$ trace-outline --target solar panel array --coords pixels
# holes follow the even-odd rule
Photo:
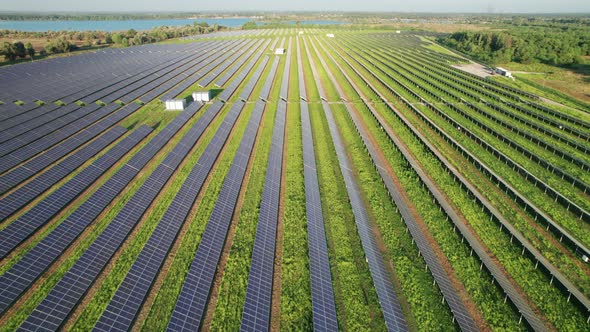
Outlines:
[[[302,132],[303,160],[304,164],[304,178],[306,201],[306,211],[308,234],[308,240],[313,318],[313,325],[315,331],[337,331],[338,326],[328,251],[320,194],[312,132],[308,106],[307,102],[300,101]],[[301,57],[301,50],[298,46],[298,71],[301,76],[303,72]],[[305,92],[305,81],[300,81],[300,91]]]
[[[218,98],[223,101],[228,101],[231,96],[232,96],[248,75],[254,67],[261,56],[265,52],[262,47],[254,56],[249,62],[240,72],[230,83],[224,90],[223,92],[219,94]]]
[[[562,289],[567,290],[568,296],[571,295],[585,308],[590,310],[590,300],[575,286],[556,268],[517,230],[514,227],[482,194],[475,190],[469,182],[462,182],[464,188],[468,189],[473,196],[487,213],[491,216],[491,219],[497,221],[502,227],[508,233],[519,243],[523,246],[523,250],[529,253],[535,263],[540,263],[544,268],[548,275],[558,283]],[[477,157],[467,150],[433,122],[422,114],[421,112],[410,103],[406,103],[409,109],[417,114],[434,130],[455,148],[457,149],[481,170],[490,175],[497,176],[491,169],[480,161]],[[481,145],[489,144],[470,133],[470,136],[478,141]],[[394,90],[389,88],[390,92],[395,95],[401,100],[406,100]],[[374,75],[371,69],[366,68],[361,62],[359,65]],[[438,111],[437,108],[427,103],[432,110]],[[384,86],[388,86],[379,78],[375,76]],[[461,131],[468,132],[464,127]],[[440,112],[441,115],[446,116],[444,112]]]
[[[258,67],[257,68],[254,72],[252,78],[247,82],[246,86],[242,91],[239,97],[246,102],[252,93],[258,81],[258,80],[261,76],[269,60],[269,56],[265,56]]]
[[[377,293],[378,297],[388,330],[393,331],[407,330],[407,326],[396,294],[390,279],[381,254],[377,246],[376,240],[372,231],[367,212],[363,203],[360,191],[354,175],[351,170],[352,169],[334,119],[329,105],[325,100],[322,104],[324,109],[339,162],[341,171],[345,182],[351,206],[355,217],[355,221],[369,267],[374,286]]]
[[[223,123],[210,143],[197,162],[177,193],[129,271],[94,328],[100,331],[126,331],[130,328],[168,253],[175,240],[178,233],[189,213],[213,165],[223,146],[223,137],[227,138],[231,129],[230,124],[233,119],[228,116]],[[189,131],[175,148],[171,155],[175,155],[181,160],[194,146],[212,120],[219,112],[224,104],[217,101]]]
[[[96,155],[105,148],[125,133],[126,129],[120,126],[116,126],[107,132],[69,156],[48,170],[4,197],[0,201],[0,220],[3,220],[18,210],[71,173],[91,158]],[[0,252],[0,257],[4,256]]]
[[[148,178],[103,231],[36,308],[22,325],[28,328],[45,324],[50,326],[59,327],[100,272],[130,231],[139,220],[169,178],[184,156],[179,156],[173,153],[169,153],[164,160]],[[96,196],[96,202],[90,202],[88,208],[95,212],[89,221],[83,218],[85,227],[104,209],[129,182],[178,131],[196,112],[202,106],[194,102],[183,113],[178,116],[143,148],[105,184],[100,188],[104,190],[99,197],[98,190],[91,199]],[[78,222],[72,220],[72,232],[79,234],[84,228],[78,226]],[[101,208],[94,208],[93,204],[99,204]],[[125,180],[120,182],[116,180]]]
[[[285,125],[287,106],[286,102],[279,100],[276,116],[266,172],[263,192],[260,207],[251,265],[249,274],[241,325],[241,331],[268,331],[270,323],[271,301],[273,284],[275,248],[281,186]],[[272,81],[272,73],[266,82]]]
[[[259,96],[262,100],[267,101],[268,101],[271,91],[272,85],[274,81],[272,80],[267,80],[262,88],[262,89]],[[278,67],[280,58],[279,57],[275,57],[275,58],[272,65],[271,64],[271,69],[269,75],[269,77],[275,77],[277,72]]]
[[[217,77],[235,61],[235,59],[242,55],[246,50],[250,48],[255,44],[256,40],[252,40],[247,42],[247,44],[241,46],[235,49],[228,52],[228,57],[229,61],[222,66],[218,66],[222,63],[220,62],[213,62],[207,65],[204,70],[207,74],[199,84],[202,88],[203,87],[210,85],[215,79]]]
[[[10,172],[2,175],[0,183],[6,184],[10,184],[9,188],[20,182],[46,167],[103,132],[140,108],[140,105],[132,104],[119,109],[118,105],[103,107],[91,113],[87,116],[63,128],[21,148],[7,155],[0,157],[0,172],[6,171],[23,162],[27,162]],[[37,154],[39,155],[32,160],[26,161]],[[8,188],[2,188],[3,191]],[[43,154],[38,153],[45,151]]]
[[[24,107],[18,107],[19,111],[28,111],[35,100],[41,100],[47,102],[62,100],[67,103],[73,102],[87,95],[112,86],[130,77],[143,74],[146,70],[160,65],[165,62],[174,63],[203,44],[199,43],[186,45],[152,45],[138,46],[123,50],[109,50],[79,55],[75,57],[60,58],[14,66],[3,67],[0,71],[0,100],[11,102],[18,99],[25,102]],[[31,75],[25,80],[19,80],[23,72]]]
[[[374,164],[386,186],[391,196],[399,210],[418,248],[443,294],[457,322],[463,331],[477,331],[478,329],[473,318],[459,297],[457,289],[454,288],[448,274],[443,267],[443,264],[437,256],[433,247],[427,239],[411,212],[409,207],[402,197],[403,196],[395,186],[387,171],[387,166],[385,161],[381,159],[379,154],[376,148],[368,137],[366,132],[355,112],[348,103],[345,106],[363,142],[369,153]],[[345,95],[343,91],[330,70],[326,69],[331,80],[341,96]],[[328,68],[323,58],[320,58],[322,66]],[[315,44],[312,48],[316,49]]]
[[[5,311],[32,284],[82,231],[106,206],[114,197],[116,193],[109,198],[110,192],[115,190],[108,184],[123,182],[119,171],[73,213],[69,216],[28,252],[14,265],[0,277],[0,313]],[[48,221],[63,208],[110,168],[153,130],[143,125],[135,131],[65,184],[49,195],[2,231],[1,249],[4,254],[8,252],[31,235],[36,230]]]
[[[507,296],[512,301],[529,324],[536,331],[541,331],[545,330],[544,325],[531,308],[521,294],[517,291],[504,274],[496,261],[491,258],[483,246],[466,227],[460,219],[455,210],[448,204],[443,195],[432,181],[424,172],[421,167],[414,159],[414,158],[393,133],[391,128],[386,125],[370,104],[366,104],[369,109],[383,127],[392,141],[404,156],[430,190],[433,196],[450,218],[461,234],[467,241],[476,254],[481,260],[492,276],[498,283]],[[437,156],[454,174],[458,174],[455,168],[448,163],[437,151],[433,150]],[[418,137],[430,147],[432,147],[420,133]],[[351,113],[355,122],[355,115]],[[461,175],[460,181],[464,181]],[[341,58],[347,62],[346,58]],[[355,83],[348,79],[353,84]]]
[[[274,258],[279,207],[283,156],[283,148],[287,107],[287,103],[281,100],[278,104],[265,179],[252,257],[241,324],[241,330],[263,331],[268,329],[270,324],[271,300],[272,294]],[[262,99],[268,99],[268,95],[276,74],[279,58],[276,57],[263,87]],[[289,76],[290,60],[285,67],[285,75]]]
[[[168,325],[168,330],[197,330],[200,325],[208,300],[210,290],[232,216],[256,136],[264,108],[264,103],[259,101],[256,105],[229,171],[224,180],[219,196],[202,237],[189,271],[183,284],[181,292]],[[257,82],[262,71],[257,71],[245,88],[249,95],[256,85],[252,82]],[[238,114],[245,104],[239,102],[234,104],[228,117],[232,114],[237,118]],[[218,144],[220,149],[225,139]]]
[[[17,126],[21,126],[21,128],[33,128],[35,127],[34,123],[39,121],[38,119],[46,114],[54,111],[60,108],[60,106],[53,104],[47,104],[34,108],[33,110],[21,113],[7,110],[5,115],[14,115],[9,118],[0,121],[0,142],[3,142],[15,136],[15,133],[10,133],[9,130],[11,130]],[[77,108],[76,103],[72,107]],[[23,132],[16,132],[17,134],[21,134]],[[29,123],[34,120],[36,122]]]
[[[224,86],[228,82],[230,78],[234,76],[242,65],[247,62],[256,51],[260,50],[260,45],[264,40],[260,40],[255,47],[251,48],[246,54],[232,64],[231,68],[224,74],[219,78],[217,80],[215,84],[216,86],[220,87]],[[265,44],[269,42],[267,41]]]
[[[39,139],[40,138],[61,128],[70,123],[72,121],[66,122],[62,121],[61,116],[57,117],[54,115],[60,113],[60,111],[70,109],[81,110],[81,112],[74,113],[74,115],[81,115],[77,119],[83,116],[79,113],[86,113],[83,115],[91,114],[101,107],[95,104],[82,109],[76,105],[69,105],[53,111],[47,116],[52,118],[50,122],[37,128],[34,127],[30,128],[18,128],[21,126],[14,127],[5,131],[8,133],[14,128],[17,134],[12,137],[8,137],[4,142],[0,143],[0,150],[3,156]],[[22,131],[20,130],[30,130],[30,132]],[[45,117],[42,116],[37,119],[42,119]]]
[[[285,72],[282,79],[279,96],[282,99],[286,101],[288,100],[289,84],[290,72]],[[292,40],[290,36],[289,40],[289,44],[286,57],[287,57],[287,63],[290,68],[291,64],[291,54]]]
[[[322,104],[327,120],[331,138],[335,148],[341,172],[345,182],[349,200],[354,215],[357,228],[369,267],[371,276],[381,307],[387,328],[392,331],[408,330],[407,325],[404,317],[396,294],[392,284],[382,256],[377,245],[370,223],[367,211],[362,198],[361,193],[352,170],[351,163],[348,157],[330,107],[328,102],[324,100]],[[320,81],[315,64],[312,57],[308,55],[313,74],[315,80]],[[307,51],[309,51],[306,40],[304,39]],[[324,93],[320,91],[320,97]]]

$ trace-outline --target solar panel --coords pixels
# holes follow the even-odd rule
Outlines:
[[[168,156],[165,161],[157,167],[155,171],[148,177],[144,183],[98,237],[83,254],[79,260],[71,267],[43,301],[37,307],[26,320],[23,326],[34,326],[44,321],[48,314],[53,315],[51,323],[58,328],[76,304],[72,299],[80,299],[133,227],[143,214],[172,174],[178,164],[168,163]],[[187,109],[167,126],[168,131],[164,130],[157,135],[152,141],[152,147],[145,152],[153,155],[167,143],[170,139],[197,111],[200,106],[193,102],[192,109]],[[129,181],[141,170],[137,164],[136,158],[145,162],[142,155],[136,155],[125,166]]]
[[[285,123],[287,107],[286,103],[282,101],[278,105],[273,132],[272,141],[266,172],[264,186],[260,208],[251,265],[241,323],[241,330],[249,330],[258,331],[269,330],[270,320],[274,259],[277,225],[279,215],[279,205],[283,156],[283,147]],[[267,81],[273,81],[273,76],[269,74]]]
[[[259,126],[264,108],[264,103],[258,101],[248,123],[247,128],[236,153],[229,171],[224,180],[219,196],[202,237],[189,271],[187,275],[168,326],[168,330],[198,330],[208,301],[210,289],[221,254],[229,226],[256,136],[258,126]],[[237,113],[245,105],[241,103],[235,103],[231,111]],[[251,78],[257,81],[259,77]]]
[[[514,289],[510,283],[486,252],[482,245],[477,241],[469,231],[465,229],[465,225],[460,221],[455,211],[451,208],[438,190],[427,177],[424,177],[422,173],[418,172],[420,176],[440,203],[442,207],[451,219],[460,230],[482,261],[491,272],[494,277],[511,298],[515,298],[515,302],[520,311],[524,313],[525,317],[532,322],[532,326],[535,326],[535,330],[542,330],[542,324],[535,316],[526,303]],[[397,142],[397,138],[391,133],[389,127],[385,126],[387,132],[403,154],[414,168],[420,168],[420,166],[413,161],[413,158],[404,147]],[[386,186],[392,186],[394,185],[386,182]],[[353,121],[357,120],[353,113]],[[373,112],[372,108],[368,105],[369,109]],[[380,121],[382,119],[376,118]]]
[[[361,242],[368,263],[371,276],[381,307],[385,321],[388,330],[408,330],[407,325],[404,317],[396,294],[392,284],[382,256],[377,244],[361,194],[355,176],[352,171],[352,166],[349,160],[329,104],[324,100],[322,104],[327,120],[331,138],[335,148],[341,171],[346,187],[350,203],[352,208]],[[308,55],[315,80],[320,81],[313,58]],[[306,50],[310,50],[305,39]]]
[[[5,219],[61,180],[109,145],[126,132],[125,128],[117,126],[106,133],[74,153],[51,168],[46,172],[37,177],[1,199],[0,200],[0,220]],[[0,258],[5,255],[0,249]],[[2,242],[2,235],[0,235],[0,242]],[[3,229],[0,234],[7,230]]]
[[[106,206],[114,197],[133,177],[126,177],[125,168],[122,168],[102,186],[85,202],[28,252],[12,267],[0,277],[0,313],[5,311],[48,267],[63,251]],[[120,142],[106,154],[100,157],[84,170],[44,199],[4,229],[0,246],[3,252],[8,252],[27,238],[79,195],[151,132],[151,128],[142,126]],[[113,188],[119,186],[118,191]],[[5,233],[11,235],[5,237]]]
[[[223,146],[239,113],[239,108],[232,109],[195,165],[164,214],[120,286],[95,326],[95,330],[125,330],[129,329],[157,275],[164,260],[193,205]],[[209,120],[205,120],[193,127],[185,137],[187,142],[178,143],[175,154],[186,155],[207,127],[209,122],[219,111],[223,104],[217,102],[206,116]]]

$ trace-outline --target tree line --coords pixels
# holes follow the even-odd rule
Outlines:
[[[21,41],[11,42],[6,41],[0,44],[0,56],[4,56],[5,60],[13,61],[18,58],[25,59],[28,55],[32,60],[35,55],[44,56],[50,54],[67,53],[79,49],[77,42],[83,47],[116,45],[124,47],[160,42],[169,39],[213,32],[228,29],[217,24],[211,25],[204,22],[196,22],[192,25],[188,25],[176,27],[161,26],[147,31],[137,31],[133,29],[123,32],[84,31],[84,32],[71,31],[51,32],[21,32],[5,30],[0,30],[0,38],[7,39],[15,39],[46,38],[47,41],[43,49],[36,51],[30,43],[25,44]]]
[[[567,65],[585,63],[584,56],[590,55],[590,32],[586,29],[543,28],[536,26],[534,27],[516,28],[505,31],[457,32],[438,39],[439,42],[488,63],[502,63],[512,61],[522,63],[543,63],[551,65]]]

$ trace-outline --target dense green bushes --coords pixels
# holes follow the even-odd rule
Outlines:
[[[522,63],[541,62],[553,65],[566,65],[585,62],[582,57],[590,54],[590,32],[582,30],[542,29],[519,28],[498,32],[457,32],[439,39],[440,43],[466,53],[483,61],[493,63],[500,63],[513,61]]]

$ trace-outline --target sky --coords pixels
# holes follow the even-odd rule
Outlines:
[[[452,0],[361,0],[297,0],[293,1],[261,0],[219,0],[215,1],[181,0],[104,0],[96,1],[74,0],[0,0],[0,11],[107,11],[111,12],[132,11],[185,11],[189,12],[210,11],[292,11],[296,10],[319,11],[366,11],[389,12],[423,12],[518,13],[590,13],[590,0]]]

